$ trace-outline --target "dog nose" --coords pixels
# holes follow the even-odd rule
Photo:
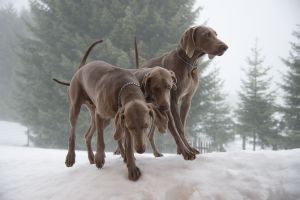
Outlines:
[[[167,105],[160,105],[159,108],[160,111],[165,111],[169,110],[169,106]]]
[[[223,44],[219,47],[219,51],[225,52],[228,48],[228,46],[224,44]]]

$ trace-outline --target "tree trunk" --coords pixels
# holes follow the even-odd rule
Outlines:
[[[242,136],[242,149],[245,150],[246,150],[246,137],[244,136]]]
[[[27,142],[26,146],[29,147],[30,143],[29,145],[30,141],[30,132],[28,128],[26,132],[27,138]]]
[[[253,151],[257,150],[256,149],[256,133],[253,133]]]

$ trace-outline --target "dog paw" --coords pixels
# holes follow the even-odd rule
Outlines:
[[[66,157],[65,163],[67,167],[72,167],[74,165],[75,161],[75,152],[68,152],[67,156]]]
[[[192,147],[191,146],[191,151],[195,154],[200,154],[200,152],[196,149]]]
[[[121,153],[120,148],[117,148],[114,152],[113,154],[116,155],[120,155]]]
[[[100,169],[101,168],[102,168],[105,162],[105,155],[104,154],[96,153],[95,157],[94,162],[96,165],[96,167]]]
[[[159,152],[155,152],[153,153],[155,157],[164,157],[162,156],[164,155]]]
[[[182,156],[183,156],[185,160],[194,160],[196,158],[196,154],[188,150],[184,151],[182,151]]]
[[[135,166],[136,167],[129,167],[128,170],[128,179],[134,181],[138,180],[141,175],[141,172],[139,168]]]

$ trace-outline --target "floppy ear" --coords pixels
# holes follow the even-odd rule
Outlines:
[[[154,124],[158,129],[160,133],[165,133],[167,129],[168,123],[168,117],[166,112],[165,111],[161,111],[154,106],[151,103],[147,105],[150,109],[150,116],[152,115],[154,120]]]
[[[173,82],[172,88],[173,90],[177,90],[177,85],[176,87],[177,81],[177,79],[174,72],[172,70],[168,70],[170,71]]]
[[[192,27],[188,29],[183,33],[183,34],[181,38],[180,43],[181,46],[184,50],[187,56],[190,58],[193,56],[195,49],[194,33],[196,29],[196,27]]]
[[[142,92],[143,92],[146,99],[147,99],[147,96],[148,98],[151,92],[150,90],[150,86],[151,76],[150,78],[151,73],[150,72],[148,73],[143,77],[141,86]]]
[[[124,129],[124,118],[125,120],[124,112],[124,108],[121,108],[117,113],[114,120],[115,130],[114,135],[114,139],[118,141],[119,140],[122,138]]]

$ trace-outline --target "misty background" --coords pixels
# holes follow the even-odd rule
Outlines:
[[[239,149],[250,148],[254,150],[258,148],[282,149],[300,147],[299,74],[299,36],[300,2],[296,0],[283,1],[279,0],[251,0],[243,1],[233,0],[161,1],[80,1],[76,2],[60,1],[34,1],[18,0],[14,1],[0,0],[0,21],[1,25],[0,46],[0,118],[2,125],[6,121],[15,122],[24,126],[31,145],[50,148],[66,148],[68,135],[68,116],[67,89],[52,82],[51,78],[55,77],[66,80],[71,78],[80,61],[84,51],[95,39],[104,38],[104,43],[93,51],[91,59],[102,59],[118,66],[126,68],[133,68],[133,37],[137,35],[140,54],[140,62],[162,54],[176,47],[181,35],[188,26],[205,24],[216,30],[219,38],[227,43],[229,48],[223,56],[217,57],[211,62],[206,58],[199,65],[201,83],[194,98],[187,124],[187,133],[190,141],[195,147],[211,151],[224,151],[235,139],[241,141]],[[176,152],[175,144],[169,134],[155,136],[159,147],[164,152]],[[84,149],[83,133],[89,121],[88,114],[83,108],[77,130],[78,140],[77,148]],[[108,132],[106,136],[107,150],[114,150],[115,143]],[[259,100],[253,98],[253,93],[258,94]],[[7,131],[0,130],[2,136]]]

